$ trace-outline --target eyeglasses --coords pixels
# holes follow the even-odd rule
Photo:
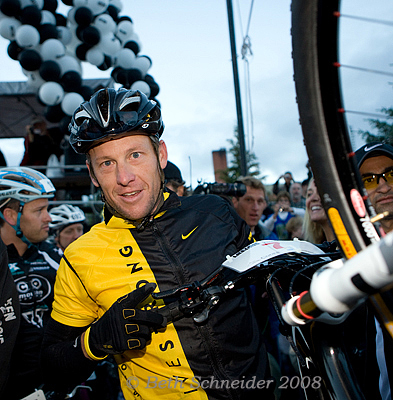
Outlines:
[[[393,185],[393,168],[392,168],[387,171],[383,173],[379,174],[375,174],[364,176],[362,178],[364,186],[366,190],[374,190],[378,187],[379,183],[379,181],[382,177],[386,182],[387,184],[392,185]]]

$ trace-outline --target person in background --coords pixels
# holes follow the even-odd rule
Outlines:
[[[84,232],[84,223],[86,219],[84,212],[77,206],[64,204],[51,208],[49,212],[52,221],[49,225],[54,235],[54,239],[61,255],[62,255],[67,246],[82,235]]]
[[[46,166],[49,158],[53,153],[59,158],[61,153],[59,142],[60,143],[62,134],[58,128],[54,128],[48,129],[45,119],[39,116],[37,116],[32,119],[31,124],[26,126],[26,135],[24,144],[25,148],[24,155],[20,164],[22,166]]]
[[[185,182],[182,177],[180,169],[176,165],[169,161],[167,161],[167,165],[164,169],[165,181],[165,186],[169,189],[173,191],[179,196],[185,196],[186,194]]]
[[[301,208],[305,209],[305,200],[302,196],[302,188],[301,184],[297,182],[293,182],[290,187],[289,191],[291,199],[291,205],[292,207]]]
[[[369,199],[377,214],[387,213],[380,222],[385,233],[393,231],[393,146],[385,143],[373,142],[360,147],[355,153],[360,173]]]
[[[278,192],[276,204],[275,203],[273,207],[274,213],[267,218],[263,223],[265,227],[276,234],[280,240],[288,240],[289,235],[286,229],[286,225],[289,220],[295,216],[304,216],[305,210],[301,208],[296,208],[291,206],[290,194],[286,191]]]
[[[393,148],[390,144],[378,142],[372,142],[364,145],[357,149],[355,154],[362,180],[370,202],[377,214],[385,214],[383,218],[379,221],[384,232],[387,233],[393,231]],[[379,321],[375,318],[376,338],[376,352],[379,370],[379,388],[382,399],[391,399],[391,394],[393,382],[393,347],[391,339],[381,327]]]
[[[326,241],[331,242],[336,239],[322,204],[314,179],[312,178],[309,183],[307,191],[306,207],[306,211],[303,218],[303,225],[304,239],[314,244],[321,244]]]
[[[273,193],[277,196],[279,192],[284,191],[289,192],[290,187],[294,180],[292,176],[292,173],[288,171],[289,172],[285,172],[285,174],[281,175],[274,184],[273,187]],[[280,184],[280,180],[283,179],[284,181],[284,183],[281,187]]]
[[[243,196],[237,197],[233,197],[232,201],[235,209],[239,215],[247,224],[250,228],[254,238],[256,241],[263,240],[278,240],[277,236],[263,225],[260,220],[264,211],[267,206],[265,187],[261,181],[251,176],[246,176],[238,179],[237,181],[243,183],[246,187],[246,192]]]
[[[303,217],[299,216],[295,216],[288,221],[286,225],[286,230],[288,231],[289,235],[289,240],[292,240],[296,238],[300,240],[303,240],[304,236],[303,231]]]
[[[20,323],[20,309],[18,295],[16,287],[10,271],[8,267],[8,261],[7,248],[0,237],[0,372],[0,398],[3,398],[3,390],[7,382],[10,369],[11,358],[18,332]]]
[[[1,237],[7,247],[9,267],[18,291],[21,314],[21,322],[10,365],[10,375],[2,398],[9,400],[18,400],[37,390],[43,383],[39,366],[39,357],[41,345],[44,334],[44,328],[49,318],[53,300],[53,289],[56,275],[60,260],[60,256],[46,241],[49,231],[50,216],[48,212],[48,199],[54,197],[55,189],[50,180],[43,174],[30,168],[24,167],[0,168],[0,226]]]
[[[117,361],[123,394],[127,400],[136,398],[245,399],[270,398],[274,383],[269,379],[269,388],[209,386],[210,380],[267,380],[270,375],[266,351],[246,290],[238,289],[210,311],[209,318],[199,325],[191,317],[169,322],[159,311],[164,302],[149,297],[156,288],[160,291],[172,291],[183,285],[192,285],[216,272],[228,254],[234,254],[253,242],[249,228],[227,201],[215,195],[195,195],[181,198],[164,187],[164,171],[167,161],[167,148],[161,138],[164,128],[159,105],[139,91],[106,88],[97,92],[75,111],[70,126],[70,142],[77,153],[87,154],[87,163],[93,184],[101,190],[105,204],[104,221],[95,225],[85,234],[68,246],[63,256],[57,276],[52,314],[42,348],[41,366],[47,382],[59,388],[87,378],[98,362],[112,354]],[[151,387],[151,380],[171,382],[178,377],[182,384]],[[205,384],[194,385],[196,377]]]

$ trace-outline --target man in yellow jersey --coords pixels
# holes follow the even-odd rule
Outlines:
[[[265,348],[245,290],[236,290],[211,310],[208,319],[199,324],[189,317],[170,323],[156,310],[163,304],[149,296],[153,291],[162,292],[201,281],[219,267],[226,258],[252,242],[249,228],[228,202],[215,195],[199,195],[181,198],[165,189],[163,169],[167,161],[167,145],[160,139],[163,129],[160,107],[139,91],[102,89],[75,111],[70,126],[70,142],[77,153],[86,153],[88,167],[93,184],[100,189],[105,203],[104,220],[66,248],[57,276],[52,316],[42,349],[42,365],[46,380],[56,386],[68,386],[87,378],[97,362],[112,353],[116,360],[125,399],[239,399],[270,398],[274,385],[269,373]]]

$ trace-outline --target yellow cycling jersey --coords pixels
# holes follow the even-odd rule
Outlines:
[[[52,318],[62,324],[74,327],[86,327],[101,317],[118,298],[134,290],[147,282],[157,283],[156,291],[163,291],[202,279],[220,266],[227,254],[232,254],[249,243],[250,234],[243,223],[224,201],[215,196],[197,196],[190,203],[185,198],[180,204],[176,195],[174,200],[165,202],[163,211],[140,233],[131,222],[113,216],[98,224],[67,248],[57,273]],[[223,399],[232,398],[231,392],[239,390],[231,387],[232,380],[244,378],[252,373],[259,378],[264,376],[266,361],[256,323],[245,294],[241,291],[235,296],[213,311],[205,325],[199,327],[190,317],[168,324],[166,328],[152,334],[152,341],[142,350],[131,350],[115,357],[118,367],[122,390],[126,399],[150,399],[158,396],[163,399],[202,399],[215,398],[215,390],[225,394]],[[180,210],[186,216],[181,225],[177,223]],[[143,308],[161,306],[154,301]],[[208,197],[218,198],[206,203]]]

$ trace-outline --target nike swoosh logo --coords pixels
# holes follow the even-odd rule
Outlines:
[[[184,240],[188,238],[198,227],[198,226],[194,228],[191,232],[186,235],[183,235],[182,233],[182,239]]]
[[[380,146],[383,144],[377,144],[375,145],[374,145],[370,147],[367,147],[367,145],[364,149],[365,152],[370,151],[375,148]]]

